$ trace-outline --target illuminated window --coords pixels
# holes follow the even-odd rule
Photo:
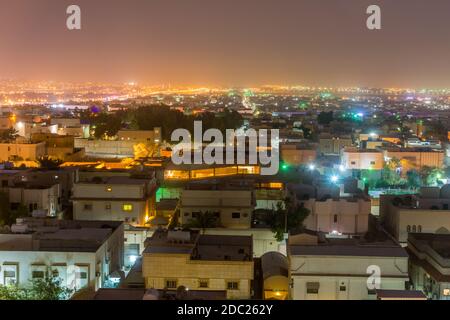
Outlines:
[[[446,296],[450,296],[450,289],[444,289],[443,291],[443,295]]]
[[[133,205],[131,204],[124,204],[122,208],[124,210],[122,211],[129,212],[133,211]]]
[[[112,187],[108,186],[107,188],[106,186],[106,191],[108,192],[112,192]]]
[[[166,280],[165,282],[167,290],[168,289],[176,289],[177,287],[177,280],[172,280],[172,279],[170,280]]]

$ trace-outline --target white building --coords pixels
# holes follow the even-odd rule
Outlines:
[[[17,208],[21,205],[25,206],[28,210],[29,214],[38,214],[39,216],[44,215],[50,217],[55,217],[61,210],[61,203],[60,188],[59,184],[47,185],[39,185],[25,182],[23,183],[19,183],[14,186],[9,188],[9,201],[12,209]]]
[[[136,226],[144,226],[154,212],[154,208],[156,183],[155,179],[135,179],[127,177],[116,176],[110,177],[98,177],[88,181],[79,182],[74,185],[72,198],[73,204],[73,212],[75,220],[92,220],[123,221]]]
[[[26,286],[30,284],[30,280],[43,279],[49,272],[60,278],[63,285],[76,290],[88,287],[96,290],[103,287],[111,274],[121,270],[123,265],[123,224],[118,222],[97,222],[25,219],[18,225],[13,226],[12,230],[20,231],[21,233],[0,234],[0,284],[4,285],[15,284]]]
[[[450,233],[450,185],[446,185],[441,188],[422,188],[419,195],[380,195],[380,217],[383,224],[393,237],[401,243],[406,244],[409,233],[429,233],[433,234],[446,233]]]
[[[315,199],[306,200],[301,202],[310,212],[304,223],[306,228],[310,230],[319,231],[328,233],[355,234],[362,234],[367,232],[368,228],[368,221],[371,208],[371,203],[369,199],[354,197],[356,198],[350,198],[328,199],[322,201]]]
[[[439,234],[425,234],[411,233],[408,239],[408,251],[410,254],[410,274],[413,287],[417,290],[422,290],[429,299],[438,300],[450,300],[450,234],[443,235]]]
[[[376,299],[376,289],[399,290],[404,290],[409,279],[408,272],[408,256],[405,250],[391,241],[366,243],[362,240],[352,239],[326,239],[315,234],[305,233],[289,237],[288,254],[290,265],[290,278],[291,284],[290,295],[293,300],[357,300]],[[381,282],[378,288],[368,287],[368,279],[375,272],[379,271]]]

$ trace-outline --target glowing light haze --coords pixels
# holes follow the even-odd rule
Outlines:
[[[239,85],[280,84],[424,87],[450,87],[450,0],[398,0],[392,1],[352,0],[113,0],[1,0],[0,5],[0,78],[22,78],[40,80],[103,81],[121,82],[130,81],[152,84]],[[382,9],[382,31],[370,31],[366,29],[366,7],[371,4],[379,4]],[[82,9],[82,31],[68,31],[66,27],[66,7],[77,3]]]

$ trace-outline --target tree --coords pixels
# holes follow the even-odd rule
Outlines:
[[[0,300],[27,300],[28,296],[27,296],[25,291],[22,289],[14,285],[0,285]]]
[[[0,133],[0,141],[5,143],[9,143],[14,142],[19,135],[18,136],[18,131],[13,128],[8,128],[10,129],[5,130]]]
[[[51,272],[51,276],[47,276],[43,279],[35,280],[32,281],[32,285],[28,292],[30,297],[32,297],[32,300],[68,300],[74,291],[62,285],[60,278]]]
[[[210,228],[214,228],[218,226],[218,219],[215,213],[208,211],[204,212],[200,212],[190,219],[188,223],[183,226],[185,228],[190,229],[194,228],[199,229],[201,229],[203,233],[205,233],[205,229]]]
[[[393,158],[387,162],[384,167],[382,173],[382,179],[385,184],[389,186],[396,186],[400,185],[404,183],[404,181],[401,177],[400,173],[401,167],[401,162],[399,159]]]
[[[97,139],[101,139],[107,137],[112,137],[116,136],[118,132],[122,127],[122,117],[125,116],[121,113],[119,113],[112,115],[106,113],[102,113],[97,116],[90,119],[92,123],[94,128],[95,128],[94,135]]]
[[[0,195],[0,226],[6,225],[10,225],[16,222],[16,219],[19,218],[28,216],[28,210],[24,205],[20,205],[16,208],[12,209],[10,205],[9,198],[8,194],[1,192]]]
[[[0,300],[68,300],[74,292],[73,290],[63,286],[59,278],[53,274],[42,279],[31,281],[31,286],[20,287],[15,285],[0,285]]]
[[[329,111],[331,112],[320,112],[317,118],[318,123],[322,125],[328,125],[332,122],[334,118],[334,114],[333,111]]]
[[[415,170],[411,170],[407,172],[407,182],[408,186],[412,189],[416,189],[421,187],[422,185],[422,180],[419,172]]]
[[[441,180],[444,176],[444,172],[442,169],[435,167],[426,167],[426,166],[421,169],[420,174],[422,178],[423,183],[427,186],[434,186],[442,184]]]
[[[298,206],[293,204],[290,199],[286,199],[286,207],[285,209],[280,201],[277,205],[277,209],[269,211],[265,216],[264,221],[271,229],[274,234],[276,240],[280,242],[284,240],[284,234],[291,230],[303,227],[303,223],[310,213],[309,210],[302,206]]]
[[[44,168],[50,170],[58,169],[60,165],[61,165],[63,161],[59,159],[54,159],[47,156],[45,156],[38,159],[41,169],[42,168]]]

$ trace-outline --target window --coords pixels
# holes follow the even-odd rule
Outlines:
[[[227,284],[227,290],[238,290],[239,288],[239,283],[236,281],[228,281]]]
[[[16,285],[18,282],[18,265],[16,264],[5,264],[2,266],[3,272],[3,284],[6,285]]]
[[[105,205],[105,209],[107,210],[111,210],[111,205],[112,204],[108,203]]]
[[[123,208],[122,206],[123,211],[128,212],[134,211],[133,210],[133,205],[131,204],[123,204]]]
[[[411,227],[409,224],[407,227],[407,232],[410,233],[411,231]]]
[[[167,290],[168,289],[176,289],[177,287],[177,280],[166,280],[165,282]]]
[[[422,227],[420,224],[418,227],[418,232],[421,233],[422,231]]]
[[[187,217],[191,214],[189,212],[185,212],[184,215],[186,217]]]
[[[371,165],[375,165],[376,162],[375,161],[371,161],[370,163]]]
[[[79,264],[81,265],[76,264],[75,267],[75,285],[76,289],[79,289],[87,287],[89,283],[89,266],[87,265]]]
[[[334,215],[334,223],[337,223],[338,221],[338,216],[336,215]]]
[[[199,288],[209,288],[209,281],[205,279],[201,279],[200,281],[199,279]]]
[[[107,186],[106,189],[107,192],[112,192],[112,187],[111,186]]]
[[[192,218],[195,219],[201,216],[201,212],[192,212]]]
[[[84,210],[87,211],[92,211],[93,209],[93,205],[91,204],[84,204]]]
[[[235,219],[240,219],[240,212],[233,212],[232,214],[232,218]]]
[[[450,296],[450,289],[444,289],[443,291],[443,295],[446,296]]]
[[[306,288],[307,294],[318,294],[320,286],[320,283],[318,282],[307,282],[306,284]]]
[[[35,279],[44,279],[45,275],[45,272],[43,271],[32,271],[32,277],[33,281]]]
[[[346,286],[342,285],[340,287],[340,291],[343,292],[347,291],[346,290]]]
[[[412,230],[413,234],[414,233],[418,230],[416,230],[416,225],[413,225]]]
[[[353,161],[352,160],[351,165],[356,165],[356,163],[357,162]]]

